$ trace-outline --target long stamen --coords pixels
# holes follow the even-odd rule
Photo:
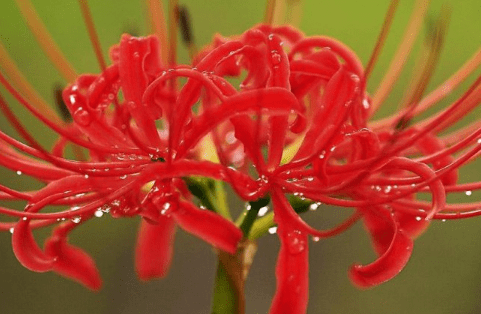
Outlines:
[[[473,72],[478,69],[481,64],[481,47],[462,67],[447,80],[435,90],[433,91],[422,100],[416,108],[413,113],[416,114],[423,112],[430,107],[446,97],[461,83]]]
[[[274,12],[276,4],[276,0],[267,0],[266,7],[265,15],[264,18],[264,22],[265,24],[272,25],[273,23]]]
[[[302,0],[287,0],[287,8],[286,12],[287,12],[284,23],[287,24],[298,27],[300,24],[302,17]]]
[[[17,5],[25,19],[31,31],[42,48],[53,64],[64,78],[67,82],[73,82],[78,75],[72,66],[60,50],[37,14],[33,6],[29,0],[16,0]]]
[[[285,2],[287,0],[280,0],[276,1],[274,9],[272,25],[282,25],[284,22],[284,18],[286,14],[286,10],[287,6]]]
[[[461,68],[448,79],[420,101],[420,103],[413,109],[412,116],[413,117],[427,110],[450,94],[457,86],[466,80],[468,76],[478,69],[481,64],[481,47]],[[376,121],[370,124],[372,129],[379,130],[385,127],[390,127],[394,122],[394,120],[399,119],[399,115],[397,113],[390,116]]]
[[[88,31],[90,40],[94,49],[95,54],[100,67],[103,72],[106,68],[106,63],[102,53],[100,42],[98,36],[91,14],[88,4],[87,0],[78,0],[82,13],[82,15]]]
[[[165,37],[167,26],[166,28],[165,22],[163,6],[162,1],[158,0],[147,0],[147,6],[149,18],[149,23],[151,31],[158,37],[160,44],[160,49],[161,59],[163,64],[167,64],[168,52],[168,45],[166,35]]]
[[[381,83],[373,97],[370,114],[373,115],[377,110],[391,91],[400,74],[405,63],[414,44],[416,38],[421,28],[423,19],[428,8],[429,0],[417,0],[414,6],[415,7],[411,16],[409,25],[406,29],[404,36],[396,53],[390,64],[389,68],[382,80]]]
[[[193,60],[193,59],[197,53],[197,49],[192,32],[191,21],[189,13],[185,6],[179,6],[177,9],[177,13],[178,21],[182,36],[182,39],[186,45],[188,49],[190,59]]]
[[[437,63],[439,59],[444,41],[445,34],[449,20],[449,13],[447,7],[444,6],[440,15],[433,23],[435,25],[431,25],[425,40],[426,40],[427,51],[424,52],[420,62],[421,66],[416,68],[422,68],[422,71],[419,71],[417,77],[412,80],[413,84],[408,90],[401,104],[402,108],[405,108],[409,106],[416,106],[421,98],[434,72]],[[411,112],[414,109],[410,109]]]
[[[20,93],[41,112],[48,118],[60,126],[64,124],[57,114],[41,96],[37,92],[32,86],[25,78],[21,72],[17,67],[14,62],[10,57],[8,53],[2,43],[0,41],[0,66],[5,72],[14,86],[18,88]]]
[[[399,0],[391,0],[390,4],[384,20],[382,28],[370,58],[366,66],[364,75],[366,80],[367,81],[377,61],[383,47],[387,38],[390,28],[392,24],[397,7],[399,3]]]
[[[176,13],[178,6],[178,0],[169,0],[169,14],[168,18],[169,22],[169,45],[168,64],[170,68],[175,67],[176,63],[177,45],[177,22]]]

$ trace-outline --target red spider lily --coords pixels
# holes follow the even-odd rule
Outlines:
[[[444,136],[439,135],[481,102],[481,77],[477,79],[461,97],[435,116],[413,123],[412,119],[446,96],[445,86],[456,87],[481,63],[480,51],[442,86],[422,98],[430,72],[407,94],[405,109],[383,120],[374,121],[370,119],[383,101],[399,69],[394,67],[379,90],[371,96],[366,90],[366,82],[374,61],[365,68],[352,50],[329,37],[307,37],[295,28],[260,25],[234,38],[217,38],[195,57],[192,65],[176,65],[170,52],[166,63],[165,43],[154,36],[139,38],[124,34],[119,45],[110,48],[110,67],[99,56],[102,72],[97,75],[80,75],[62,92],[63,100],[74,122],[66,124],[60,121],[29,93],[25,83],[14,81],[12,73],[0,74],[0,83],[31,113],[60,136],[52,151],[44,149],[16,118],[5,101],[0,97],[1,110],[26,142],[20,142],[0,131],[0,165],[43,181],[46,186],[38,191],[16,191],[0,184],[0,199],[26,201],[24,211],[0,207],[0,213],[19,218],[16,222],[0,224],[2,230],[13,230],[12,244],[16,257],[26,268],[40,272],[52,270],[94,289],[100,289],[101,280],[93,260],[83,251],[67,243],[68,233],[103,211],[115,217],[142,216],[136,252],[136,269],[141,280],[164,276],[169,268],[176,224],[223,251],[235,253],[243,236],[249,238],[249,233],[218,213],[200,208],[194,203],[186,182],[194,176],[227,182],[244,201],[256,201],[267,196],[271,198],[281,246],[276,271],[278,286],[269,313],[306,313],[308,297],[308,236],[317,240],[337,235],[362,218],[379,258],[369,265],[354,265],[348,274],[359,287],[372,287],[393,278],[404,268],[412,252],[413,240],[424,231],[432,219],[454,219],[480,215],[480,203],[446,204],[446,193],[480,189],[481,183],[458,184],[457,169],[479,156],[481,127],[479,122]],[[319,231],[304,222],[287,194],[308,200],[355,209],[351,217],[333,229]],[[33,238],[32,229],[57,224],[42,250]],[[64,151],[68,143],[75,145],[79,160],[67,160]],[[206,148],[212,141],[218,163],[204,158]],[[48,206],[63,206],[69,208],[52,213],[39,212]],[[230,77],[239,77],[246,73],[238,89],[229,82]],[[430,193],[432,202],[417,201],[417,193]],[[95,33],[90,26],[91,37],[95,43]],[[82,7],[88,23],[88,9]],[[187,79],[182,86],[177,78]],[[414,21],[423,13],[416,11]]]
[[[212,53],[219,52],[227,45],[239,41],[243,44],[234,51],[226,51],[224,58],[212,75],[212,81],[220,80],[217,76],[233,75],[238,77],[243,69],[248,72],[240,88],[241,93],[262,88],[280,87],[290,91],[298,100],[302,107],[295,119],[284,116],[265,116],[259,111],[256,116],[241,115],[230,120],[230,124],[215,133],[220,162],[226,165],[238,162],[229,154],[236,149],[229,146],[228,132],[234,132],[236,141],[233,145],[243,144],[245,156],[242,165],[251,164],[257,169],[259,186],[255,195],[242,195],[246,199],[254,199],[267,194],[272,198],[277,231],[281,242],[277,271],[278,288],[271,308],[271,313],[304,313],[307,307],[308,289],[307,270],[308,234],[318,239],[333,236],[346,229],[362,217],[379,257],[376,261],[366,266],[356,265],[351,268],[349,276],[355,284],[362,287],[371,287],[391,279],[403,269],[411,254],[414,240],[428,225],[432,219],[462,218],[480,214],[479,202],[468,204],[446,204],[446,192],[465,191],[481,188],[480,182],[457,184],[457,172],[460,167],[478,156],[481,149],[481,126],[478,122],[443,137],[437,135],[481,102],[481,78],[477,79],[463,95],[436,116],[407,126],[403,124],[445,96],[442,86],[424,98],[414,99],[408,108],[384,120],[371,122],[375,101],[365,92],[366,76],[360,61],[350,49],[333,39],[324,37],[305,37],[293,28],[261,26],[250,30],[234,41],[218,38],[207,52]],[[296,213],[286,197],[286,193],[301,196],[316,202],[355,208],[354,214],[338,227],[330,230],[318,231],[306,224]],[[481,61],[478,51],[461,71],[448,80],[445,85],[458,85]],[[431,193],[431,204],[415,199],[416,193]],[[282,162],[282,155],[289,144],[293,153]]]

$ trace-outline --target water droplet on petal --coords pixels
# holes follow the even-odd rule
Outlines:
[[[14,231],[14,229],[12,226],[9,230],[9,231],[12,235]]]
[[[74,121],[78,124],[85,127],[89,126],[92,120],[92,119],[89,112],[85,110],[81,107],[80,107],[74,112],[73,117]]]
[[[94,214],[97,218],[99,218],[103,216],[103,211],[101,210],[96,210]]]
[[[319,242],[320,241],[320,237],[314,236],[313,235],[312,240],[315,242]]]
[[[277,51],[273,50],[275,51],[271,52],[271,60],[273,64],[273,65],[277,65],[281,63],[282,58],[280,54]]]
[[[77,224],[81,222],[81,217],[77,216],[77,217],[72,218],[72,222]]]
[[[17,175],[22,175],[22,171],[19,170],[17,171],[16,172]]]
[[[165,202],[163,206],[161,212],[162,215],[168,215],[168,212],[171,206],[171,204],[169,202]]]
[[[302,234],[299,230],[295,230],[295,231],[288,233],[287,238],[288,243],[287,243],[289,251],[292,254],[298,254],[304,251],[306,247],[306,244]]]

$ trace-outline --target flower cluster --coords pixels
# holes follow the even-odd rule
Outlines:
[[[26,142],[20,142],[0,131],[0,165],[46,183],[39,191],[18,191],[0,184],[0,200],[22,200],[27,203],[23,211],[0,207],[0,213],[19,220],[0,223],[0,229],[12,232],[13,251],[22,265],[36,272],[54,271],[77,281],[94,290],[100,288],[101,280],[94,262],[86,252],[68,243],[68,233],[94,218],[109,212],[114,218],[142,216],[136,255],[136,269],[141,280],[164,276],[170,266],[174,233],[177,225],[223,251],[234,254],[243,240],[255,238],[274,224],[281,244],[276,271],[278,285],[270,313],[305,313],[308,299],[308,237],[317,240],[337,235],[362,219],[379,257],[369,265],[354,265],[348,273],[353,283],[362,287],[371,287],[391,279],[403,269],[411,254],[414,239],[435,219],[454,219],[480,215],[480,203],[446,204],[446,193],[480,189],[481,183],[458,184],[458,168],[478,157],[481,149],[481,124],[477,122],[441,137],[439,133],[454,124],[481,101],[481,78],[477,79],[462,96],[436,115],[414,123],[413,118],[446,96],[445,86],[455,86],[480,64],[480,52],[442,86],[425,97],[412,96],[403,110],[385,119],[374,121],[370,119],[382,101],[366,92],[366,71],[355,53],[339,41],[323,36],[307,37],[294,27],[259,25],[235,38],[218,37],[195,57],[191,65],[167,65],[161,61],[157,36],[139,38],[126,35],[110,51],[111,64],[98,75],[80,75],[63,90],[62,99],[73,121],[65,123],[50,117],[47,111],[38,109],[4,74],[0,74],[0,82],[21,104],[60,136],[51,150],[44,149],[18,120],[4,100],[0,97],[0,109]],[[329,230],[316,230],[301,219],[302,212],[316,207],[319,202],[353,209],[353,214],[341,224]],[[228,212],[207,197],[219,180],[229,184],[239,197],[253,205],[236,225]],[[35,240],[32,229],[55,225],[42,250]],[[258,210],[270,201],[273,209],[273,222],[261,224],[256,218]],[[66,145],[73,145],[78,155],[77,161],[66,158]],[[431,194],[431,202],[417,200],[418,192]],[[52,212],[42,212],[46,207],[65,208]]]

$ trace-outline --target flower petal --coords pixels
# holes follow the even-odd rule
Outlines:
[[[176,226],[174,219],[165,216],[161,216],[156,220],[156,224],[151,223],[143,219],[141,222],[137,243],[135,259],[135,266],[138,277],[143,280],[147,280],[164,277],[167,273],[170,267],[172,259],[174,238]]]
[[[82,250],[67,243],[67,238],[54,235],[45,242],[45,253],[51,256],[55,256],[55,262],[53,265],[53,270],[61,275],[78,282],[93,290],[97,291],[101,288],[102,282],[99,272],[92,258]]]
[[[399,229],[397,222],[395,222],[389,211],[380,207],[376,207],[374,213],[372,210],[360,209],[368,215],[368,212],[371,212],[371,216],[377,213],[380,219],[384,219],[384,224],[378,219],[376,224],[372,218],[367,218],[371,221],[367,224],[376,247],[380,254],[382,249],[386,249],[375,262],[364,266],[357,264],[353,265],[349,272],[349,276],[353,283],[363,288],[373,287],[393,278],[402,270],[408,261],[411,255],[413,247],[413,243],[412,239]],[[389,231],[386,223],[391,224],[391,231]],[[389,238],[391,239],[388,247],[387,242]]]
[[[195,235],[216,247],[232,254],[236,252],[237,246],[243,235],[241,230],[232,222],[213,212],[208,210],[204,210],[200,209],[188,202],[180,201],[178,205],[178,209],[172,210],[172,215],[176,222],[185,230]]]
[[[301,314],[306,313],[308,301],[308,238],[306,233],[295,230],[286,222],[278,221],[278,227],[277,232],[280,238],[281,246],[278,258],[276,269],[277,286],[275,295],[273,299],[269,313],[272,314]]]
[[[32,271],[39,272],[45,272],[51,270],[54,264],[54,259],[48,256],[43,252],[35,241],[29,224],[29,220],[20,220],[15,226],[12,238],[12,245],[14,253],[19,262],[26,268]]]

